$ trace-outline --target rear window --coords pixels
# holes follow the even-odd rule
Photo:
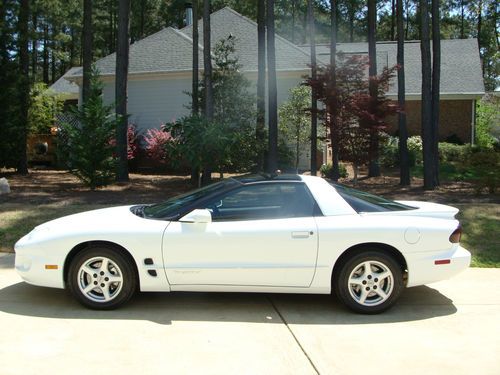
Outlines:
[[[367,212],[376,212],[399,211],[411,210],[416,208],[390,200],[368,193],[337,184],[332,184],[336,190],[349,205],[358,213]]]

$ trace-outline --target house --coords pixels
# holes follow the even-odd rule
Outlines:
[[[440,124],[439,135],[440,141],[455,139],[465,143],[473,143],[474,138],[476,101],[482,98],[485,92],[482,75],[482,71],[477,39],[453,39],[441,41],[440,111]],[[405,82],[406,100],[405,111],[407,115],[407,124],[410,135],[420,135],[421,131],[421,64],[420,41],[405,41]],[[387,42],[377,42],[377,69],[379,74],[386,67],[392,67],[397,64],[397,42],[391,41]],[[338,43],[337,51],[347,54],[368,55],[368,43]],[[324,61],[329,61],[330,49],[328,45],[317,45],[317,56]],[[397,79],[393,79],[388,92],[388,98],[397,100]],[[390,119],[391,125],[389,132],[395,134],[397,130],[397,116]],[[310,46],[301,46],[305,51],[309,51]]]
[[[188,114],[190,98],[186,93],[191,91],[192,63],[192,24],[179,30],[168,27],[131,45],[130,50],[128,96],[128,109],[130,120],[141,131],[172,121]],[[439,136],[443,139],[454,135],[465,142],[472,142],[474,132],[474,103],[484,92],[477,40],[442,40],[441,116],[442,126]],[[211,14],[211,36],[212,44],[231,35],[236,38],[236,49],[243,72],[255,85],[257,80],[257,24],[227,7]],[[288,99],[288,91],[302,82],[304,77],[310,73],[310,55],[308,46],[298,46],[281,37],[276,35],[276,57],[278,96],[278,104]],[[420,48],[418,42],[406,42],[405,46],[406,72],[407,111],[410,134],[420,134]],[[103,95],[107,103],[114,102],[115,54],[111,54],[95,62],[104,83]],[[377,60],[379,70],[396,64],[396,44],[392,42],[379,42],[377,46]],[[367,54],[367,43],[338,44],[338,50],[346,53]],[[79,94],[81,99],[82,69],[78,68],[66,74],[63,78],[80,86]],[[317,51],[320,64],[329,61],[329,48],[325,45],[318,45]],[[396,99],[397,81],[394,81],[388,95]],[[199,45],[199,67],[203,69],[203,46]],[[199,20],[199,42],[203,41],[203,21]],[[308,166],[308,155],[302,163],[303,168]]]

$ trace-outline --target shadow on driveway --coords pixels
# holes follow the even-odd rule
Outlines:
[[[457,310],[452,301],[434,289],[426,286],[411,288],[404,291],[398,303],[390,310],[378,315],[358,315],[347,310],[337,301],[328,295],[259,294],[249,293],[184,293],[180,292],[168,293],[140,293],[131,301],[120,309],[112,311],[95,311],[86,309],[77,303],[65,290],[37,287],[22,282],[0,289],[0,310],[6,313],[34,317],[61,319],[147,320],[158,324],[167,325],[177,321],[249,322],[254,323],[282,323],[282,316],[287,324],[327,324],[332,325],[389,323],[422,320],[454,314]]]

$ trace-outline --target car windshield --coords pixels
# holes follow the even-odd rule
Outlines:
[[[144,207],[143,213],[146,218],[162,219],[171,218],[177,215],[177,213],[194,202],[203,199],[216,193],[225,190],[229,187],[239,185],[237,181],[231,179],[227,179],[189,192],[184,194],[173,197],[164,202]]]
[[[341,185],[337,184],[332,184],[336,190],[357,213],[366,212],[402,211],[416,209],[416,208],[378,196]]]

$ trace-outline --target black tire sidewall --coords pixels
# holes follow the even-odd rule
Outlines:
[[[389,255],[382,252],[371,250],[367,250],[354,255],[345,261],[333,281],[333,288],[337,297],[350,309],[355,312],[365,314],[375,314],[380,313],[390,308],[396,301],[404,288],[403,279],[403,272],[399,264]],[[391,294],[387,300],[380,304],[375,306],[367,306],[359,304],[349,293],[349,287],[348,283],[349,277],[354,268],[364,261],[375,261],[383,264],[390,269],[393,275],[394,286]]]
[[[93,246],[87,248],[76,255],[69,266],[68,281],[68,288],[77,301],[86,307],[98,310],[112,310],[124,304],[134,295],[137,288],[137,279],[135,270],[133,266],[126,256],[125,256],[118,250],[111,248],[99,246]],[[78,285],[78,271],[82,264],[93,257],[104,257],[108,258],[117,264],[123,275],[123,283],[122,288],[118,295],[110,301],[106,302],[98,302],[88,299],[81,291]]]

